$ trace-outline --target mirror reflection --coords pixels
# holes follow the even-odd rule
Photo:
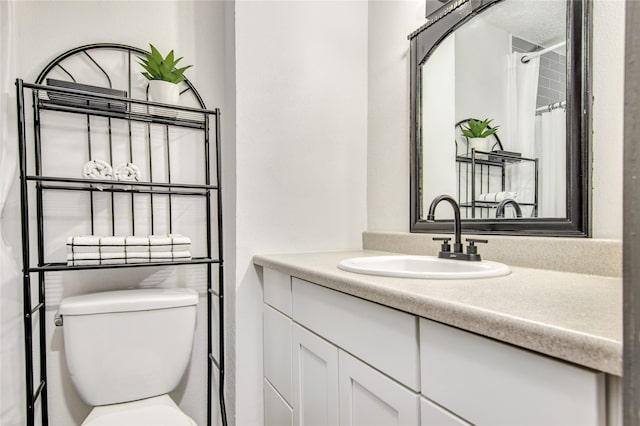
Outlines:
[[[567,214],[566,173],[567,168],[566,119],[567,70],[566,6],[563,0],[504,0],[477,15],[446,37],[421,66],[420,132],[421,148],[421,218],[425,217],[431,199],[441,194],[453,194],[460,203],[462,219],[529,218],[565,218]]]

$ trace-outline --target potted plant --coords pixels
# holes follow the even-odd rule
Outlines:
[[[490,136],[497,132],[499,126],[490,127],[489,125],[493,119],[486,119],[482,120],[470,119],[466,123],[461,125],[462,134],[467,138],[469,149],[474,149],[480,151],[488,152],[491,148],[489,136]]]
[[[178,104],[180,92],[178,84],[185,79],[183,72],[192,66],[191,64],[177,69],[176,64],[182,59],[182,57],[175,59],[173,49],[164,58],[160,52],[150,43],[151,52],[145,54],[145,57],[140,59],[140,65],[145,69],[142,73],[149,81],[149,94],[150,100],[160,103],[171,104]]]

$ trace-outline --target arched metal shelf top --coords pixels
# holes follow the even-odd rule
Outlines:
[[[125,52],[129,55],[128,70],[127,68],[129,84],[128,96],[131,97],[131,56],[134,55],[137,59],[150,52],[143,49],[127,45],[110,43],[95,43],[76,47],[59,55],[45,66],[36,79],[36,84],[45,84],[46,79],[53,70],[58,68],[64,72],[74,83],[77,82],[75,76],[63,66],[64,62],[77,55],[80,55],[89,60],[92,65],[102,74],[105,76],[109,88],[113,88],[111,77],[105,68],[89,53],[94,50],[109,50]],[[181,95],[186,92],[191,92],[200,108],[206,109],[204,102],[192,83],[186,77],[183,83],[188,87],[180,92]]]

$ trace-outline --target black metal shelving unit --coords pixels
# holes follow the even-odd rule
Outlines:
[[[533,164],[533,199],[529,201],[518,201],[520,207],[531,207],[531,217],[537,217],[538,201],[538,180],[539,160],[535,158],[527,158],[497,151],[488,152],[478,151],[471,149],[466,153],[456,156],[458,194],[467,194],[464,198],[460,197],[460,207],[468,211],[467,218],[476,218],[476,209],[482,209],[486,211],[494,209],[498,206],[498,202],[478,200],[475,195],[479,192],[507,191],[507,167],[526,163]],[[491,174],[496,169],[500,176],[500,185],[496,188],[491,185]]]
[[[189,94],[195,106],[165,105],[131,97],[135,60],[147,52],[134,47],[115,44],[92,44],[69,50],[56,58],[45,67],[33,85],[16,79],[18,132],[20,171],[25,357],[26,399],[27,426],[35,425],[39,407],[41,424],[48,425],[46,328],[45,315],[46,306],[45,291],[48,271],[94,270],[182,265],[205,265],[207,281],[207,424],[212,425],[213,365],[219,370],[219,396],[221,421],[226,426],[226,414],[224,400],[224,282],[222,232],[222,205],[220,160],[220,109],[207,110],[200,96],[189,81],[185,79],[181,96]],[[49,191],[74,191],[88,194],[90,208],[86,215],[94,231],[94,194],[98,192],[111,197],[111,232],[115,235],[114,193],[130,194],[131,208],[128,213],[133,236],[135,233],[135,215],[134,200],[140,193],[149,199],[150,230],[154,230],[154,195],[168,198],[168,227],[171,234],[173,225],[171,197],[201,197],[205,200],[206,254],[182,261],[127,264],[70,266],[65,262],[45,260],[45,216],[44,193]],[[47,111],[86,117],[86,148],[92,160],[92,117],[104,117],[106,124],[110,156],[113,156],[112,125],[118,121],[128,124],[128,159],[132,162],[134,141],[131,130],[132,123],[137,122],[147,126],[149,182],[135,182],[87,179],[68,176],[48,176],[43,174],[43,165],[41,124],[47,120]],[[171,181],[170,131],[172,127],[191,129],[202,134],[203,156],[193,161],[204,161],[204,182],[200,184],[180,183]],[[112,89],[112,77],[100,61],[104,59],[104,52],[114,52],[123,66],[127,90],[123,96],[44,84],[50,74],[61,74],[74,84],[80,77],[71,71],[73,61],[80,61],[89,66],[104,79],[105,85]],[[153,182],[151,170],[154,164],[151,153],[152,125],[161,127],[167,153],[165,166],[168,174],[166,181]],[[212,335],[212,311],[214,300],[218,305],[218,360],[214,358]],[[33,133],[27,133],[27,98],[24,93],[31,92],[31,107],[33,111]],[[213,287],[215,265],[217,269],[217,292]],[[35,203],[35,221],[30,220],[30,210]],[[39,376],[34,384],[36,360],[38,362]],[[37,281],[37,302],[33,301],[34,286]],[[37,262],[33,258],[31,244],[35,244]],[[34,319],[37,315],[37,330],[34,334]],[[213,221],[217,229],[213,238]],[[34,361],[36,350],[39,358]]]

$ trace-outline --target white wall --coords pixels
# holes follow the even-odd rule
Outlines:
[[[368,230],[408,232],[409,228],[409,80],[408,61],[409,43],[405,36],[424,23],[424,2],[420,0],[374,1],[369,3],[369,126],[367,199],[368,211]],[[622,239],[622,133],[624,50],[624,0],[594,0],[593,18],[593,94],[595,99],[593,109],[593,237]]]
[[[368,57],[368,137],[367,160],[367,229],[373,231],[409,231],[409,95],[410,91],[409,78],[410,64],[408,35],[424,23],[425,3],[421,0],[380,0],[369,2]]]
[[[250,262],[254,253],[356,248],[361,246],[361,231],[366,228],[367,60],[367,2],[337,2],[241,1],[236,3],[237,201],[237,266],[235,375],[236,379],[236,425],[262,425],[262,289],[256,268]]]
[[[173,48],[188,62],[196,65],[186,73],[198,89],[208,107],[225,107],[225,50],[224,3],[191,1],[130,1],[118,2],[51,1],[9,2],[3,1],[0,8],[2,49],[0,53],[2,92],[2,185],[11,189],[1,195],[7,197],[1,217],[2,243],[2,280],[0,286],[2,368],[0,425],[24,425],[24,375],[20,265],[19,204],[16,166],[15,101],[14,78],[19,77],[32,82],[44,66],[57,55],[73,47],[96,42],[124,43],[146,49],[150,41],[162,50]],[[48,360],[49,380],[50,424],[77,424],[90,409],[80,401],[71,387],[64,363],[61,330],[54,327],[52,319],[61,298],[72,294],[127,287],[136,283],[146,285],[167,285],[176,280],[184,286],[193,286],[187,273],[178,272],[169,274],[157,270],[147,272],[113,273],[100,278],[95,274],[52,274],[47,291]],[[194,360],[185,379],[173,395],[182,408],[200,424],[204,423],[205,409],[206,365],[205,340],[200,336],[194,347]],[[206,297],[202,291],[197,334],[203,337],[206,324],[204,304]],[[54,152],[45,161],[62,164],[70,152]],[[72,204],[56,203],[53,208],[73,208]],[[180,31],[164,31],[165,26]]]

